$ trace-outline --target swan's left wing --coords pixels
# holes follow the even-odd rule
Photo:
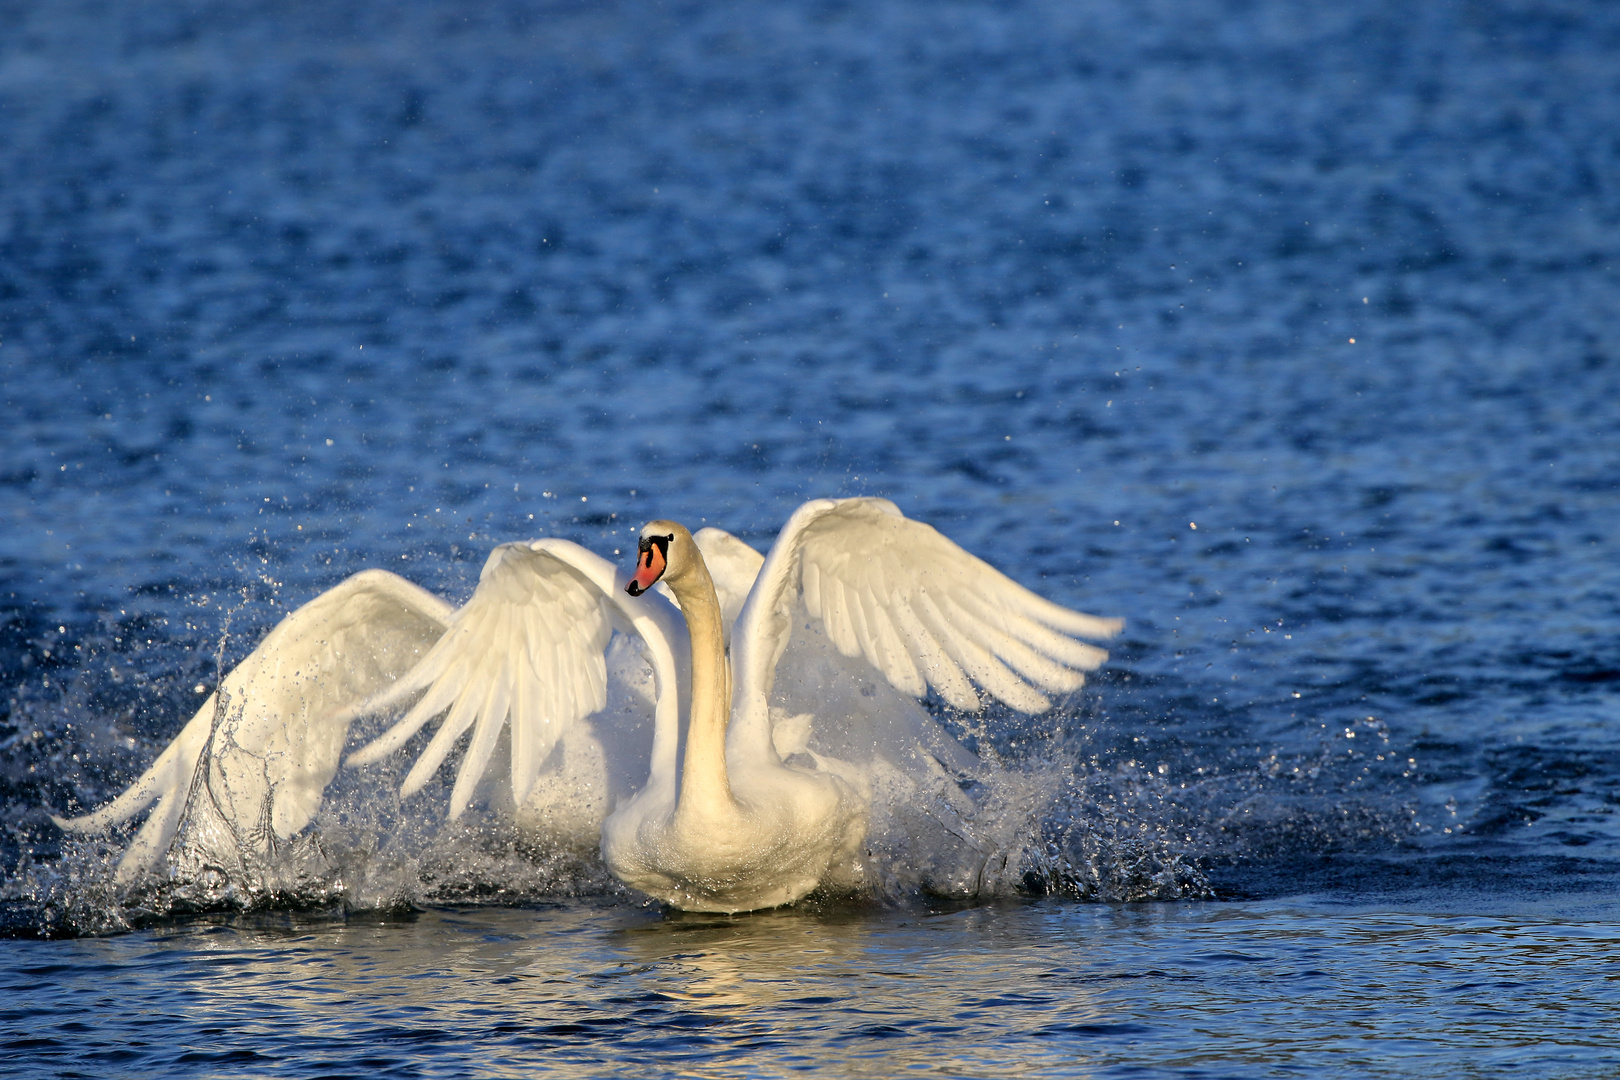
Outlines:
[[[694,539],[710,572],[722,613],[722,623],[728,643],[733,625],[757,579],[764,560],[756,550],[730,533],[715,527],[707,527],[694,534]]]
[[[956,709],[975,710],[982,704],[975,686],[1022,712],[1039,712],[1051,704],[1042,691],[1072,692],[1106,659],[1106,651],[1076,639],[1113,637],[1123,623],[1071,611],[1034,594],[925,524],[905,518],[892,502],[873,498],[813,501],[802,506],[784,527],[760,571],[758,584],[738,620],[733,650],[741,719],[758,739],[769,725],[753,716],[769,697],[776,664],[789,638],[795,601],[802,595],[804,605],[843,656],[863,657],[897,689],[919,698],[931,687]]]

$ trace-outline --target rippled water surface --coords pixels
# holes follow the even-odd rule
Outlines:
[[[927,913],[772,913],[734,920],[671,917],[579,904],[560,909],[439,909],[399,922],[304,923],[287,919],[228,926],[205,922],[124,938],[18,944],[3,986],[35,1007],[15,1045],[65,1074],[142,1076],[181,1072],[229,1075],[781,1075],[820,1070],[845,1076],[1186,1075],[1612,1075],[1616,927],[1525,918],[1396,914],[1275,903],[1112,907],[1046,904]]]
[[[557,3],[83,4],[0,4],[0,953],[7,1067],[46,1075],[779,1075],[822,1067],[835,1075],[1610,1076],[1620,1055],[1620,558],[1620,138],[1620,12],[1603,5],[1507,0],[1466,3]],[[1057,602],[1129,621],[1100,677],[1044,718],[938,716],[1010,778],[987,796],[964,870],[742,919],[693,919],[646,907],[586,859],[531,848],[493,819],[443,827],[444,789],[399,801],[395,773],[344,774],[276,882],[111,883],[124,835],[66,842],[45,814],[97,807],[141,772],[216,681],[284,612],[361,568],[384,565],[460,602],[493,543],[558,534],[610,555],[650,516],[721,525],[761,547],[805,497],[882,494]]]

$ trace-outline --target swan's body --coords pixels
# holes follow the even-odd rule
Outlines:
[[[659,567],[639,572],[628,588],[638,595],[661,576],[678,599],[688,629],[691,652],[691,695],[679,787],[652,783],[605,821],[601,851],[610,870],[628,885],[687,910],[739,911],[777,906],[800,898],[820,882],[834,862],[853,857],[864,830],[865,800],[837,773],[786,766],[773,748],[748,739],[767,723],[769,685],[758,686],[755,651],[776,644],[770,627],[759,641],[756,612],[775,598],[756,597],[761,584],[757,580],[744,605],[731,650],[743,677],[734,701],[732,667],[725,648],[722,611],[716,589],[698,546],[685,527],[663,521],[650,523],[643,532],[642,549]],[[734,718],[741,738],[729,754],[727,734]],[[768,586],[776,576],[768,561],[759,576]],[[781,648],[776,647],[765,674],[772,677]]]
[[[874,786],[901,800],[931,789],[950,799],[949,774],[973,769],[973,759],[915,703],[930,688],[959,710],[980,707],[974,683],[1015,708],[1034,713],[1049,704],[1035,687],[1072,692],[1107,654],[1073,638],[1111,636],[1120,623],[1075,613],[1037,597],[882,499],[808,502],[792,516],[766,558],[719,529],[692,535],[671,521],[643,529],[640,563],[632,579],[586,549],[559,539],[502,545],[491,554],[474,595],[459,612],[382,571],[358,575],[290,615],[232,674],[147,774],[105,809],[61,825],[84,832],[130,818],[155,798],[160,803],[119,866],[123,880],[160,862],[197,792],[207,790],[213,831],[284,840],[307,824],[337,766],[351,720],[412,705],[400,720],[347,761],[360,766],[395,752],[437,715],[446,716],[402,784],[406,796],[421,788],[471,729],[449,802],[450,817],[464,813],[504,752],[505,794],[519,822],[581,848],[598,844],[607,867],[627,885],[681,908],[737,912],[793,902],[823,882],[857,882]],[[677,604],[650,589],[660,577]]]

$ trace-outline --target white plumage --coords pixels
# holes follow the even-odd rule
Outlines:
[[[54,819],[62,829],[94,833],[130,819],[156,800],[157,805],[122,858],[117,875],[121,884],[161,863],[194,793],[205,792],[239,843],[264,851],[273,837],[286,840],[304,828],[319,807],[325,787],[335,774],[349,726],[364,701],[417,665],[445,629],[454,611],[449,604],[394,574],[367,569],[290,613],[225,679],[149,769],[113,802],[93,813],[72,820]]]
[[[859,874],[857,849],[874,787],[936,786],[974,761],[916,702],[931,689],[957,710],[979,709],[981,692],[1027,713],[1049,707],[1048,693],[1072,693],[1107,653],[1075,639],[1111,637],[1121,623],[1076,613],[1039,597],[883,499],[812,500],[793,514],[766,557],[717,528],[679,535],[664,579],[681,599],[679,609],[661,585],[640,597],[626,595],[627,574],[577,544],[554,539],[500,545],[490,554],[472,598],[458,611],[394,575],[367,570],[292,613],[238,666],[146,774],[107,807],[60,825],[79,832],[103,829],[159,802],[119,866],[122,881],[160,864],[181,823],[184,807],[203,789],[243,843],[268,828],[284,840],[307,825],[336,769],[353,719],[404,710],[400,719],[346,762],[359,767],[395,753],[436,717],[444,717],[403,782],[406,796],[424,786],[470,730],[450,798],[450,817],[463,814],[487,778],[506,730],[507,785],[519,819],[583,847],[600,843],[609,868],[630,884],[681,907],[737,911],[793,901],[823,880]],[[606,794],[587,806],[570,794],[576,787]],[[720,733],[708,765],[700,763],[712,727]]]

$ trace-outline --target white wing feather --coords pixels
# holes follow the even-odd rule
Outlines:
[[[887,499],[815,500],[802,506],[783,529],[759,573],[759,582],[738,620],[735,670],[738,677],[738,739],[761,751],[769,727],[762,711],[771,692],[776,662],[788,642],[794,600],[802,594],[804,606],[843,656],[862,657],[900,691],[919,698],[931,687],[956,709],[975,710],[983,705],[975,685],[1006,704],[1026,712],[1039,712],[1051,704],[1044,692],[1073,692],[1108,654],[1075,638],[1111,638],[1123,622],[1077,613],[1037,596],[923,523],[908,519]]]
[[[632,601],[612,563],[570,541],[547,539],[497,546],[484,565],[477,590],[421,664],[362,710],[373,713],[399,707],[414,694],[422,695],[401,720],[348,759],[349,766],[371,763],[398,749],[434,717],[448,710],[446,718],[405,777],[401,794],[412,795],[442,766],[465,731],[473,731],[451,792],[450,818],[458,818],[470,803],[495,754],[502,729],[511,724],[510,781],[514,806],[523,807],[557,741],[607,704],[608,678],[606,652],[617,614],[620,626],[637,635],[659,686],[652,772],[667,779],[673,776],[677,715],[677,649],[684,648],[684,626],[674,606],[654,593]]]
[[[255,837],[267,822],[277,838],[288,839],[309,823],[337,767],[348,728],[360,705],[417,663],[450,622],[451,606],[415,585],[383,570],[360,572],[289,614],[227,677],[148,770],[113,802],[93,813],[56,823],[71,832],[96,832],[130,819],[156,800],[157,804],[120,862],[116,876],[121,883],[160,864],[180,826],[193,793],[204,791],[236,836]]]
[[[448,715],[408,773],[401,790],[406,797],[418,791],[441,766],[469,727],[473,733],[451,793],[450,818],[463,814],[494,753],[500,733],[510,719],[512,727],[511,782],[514,801],[521,806],[556,741],[577,722],[606,706],[605,652],[613,626],[601,588],[551,551],[552,542],[502,544],[492,551],[481,573],[478,588],[422,663],[365,710],[380,712],[419,692],[423,696],[400,721],[348,759],[349,766],[376,761],[397,749],[434,717],[448,709]]]

